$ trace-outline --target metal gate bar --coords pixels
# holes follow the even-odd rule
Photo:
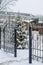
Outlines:
[[[1,26],[0,28],[0,50],[1,48]]]
[[[32,63],[32,29],[30,24],[29,29],[29,63]]]

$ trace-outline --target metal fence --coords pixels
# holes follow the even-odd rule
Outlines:
[[[32,63],[32,58],[34,60],[41,61],[43,64],[43,24],[39,23],[35,23],[37,24],[30,24],[29,31],[29,63]]]
[[[35,60],[43,62],[43,24],[39,23],[35,24],[30,24],[29,29],[29,63],[32,63],[32,59]],[[8,23],[9,24],[5,26],[3,30],[4,44],[3,48],[4,50],[4,51],[13,53],[15,57],[17,56],[16,53],[16,48],[17,50],[16,43],[16,29],[13,27],[14,26]],[[13,38],[13,39],[12,40],[12,38]]]

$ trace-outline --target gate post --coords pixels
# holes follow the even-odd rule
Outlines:
[[[30,25],[29,26],[29,63],[32,63],[32,29]]]
[[[3,46],[5,52],[5,26],[3,29],[3,37],[4,45]]]
[[[14,57],[17,57],[17,53],[16,42],[16,29],[14,29]]]
[[[1,26],[0,28],[0,50],[1,48]]]

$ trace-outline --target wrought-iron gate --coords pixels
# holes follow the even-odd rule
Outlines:
[[[16,58],[16,29],[14,28],[14,24],[16,24],[12,21],[10,22],[9,22],[4,26],[3,31],[3,40],[4,42],[3,47],[4,51],[8,52],[13,53]]]
[[[32,61],[32,58],[34,60],[41,61],[43,64],[43,24],[41,23],[38,23],[34,24],[30,24],[29,31],[29,63],[33,62]]]

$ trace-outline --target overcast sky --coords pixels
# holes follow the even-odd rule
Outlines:
[[[15,4],[13,3],[14,4],[9,6],[9,7],[11,11],[17,12],[28,13],[36,15],[40,14],[38,15],[43,15],[43,0],[18,0]]]

